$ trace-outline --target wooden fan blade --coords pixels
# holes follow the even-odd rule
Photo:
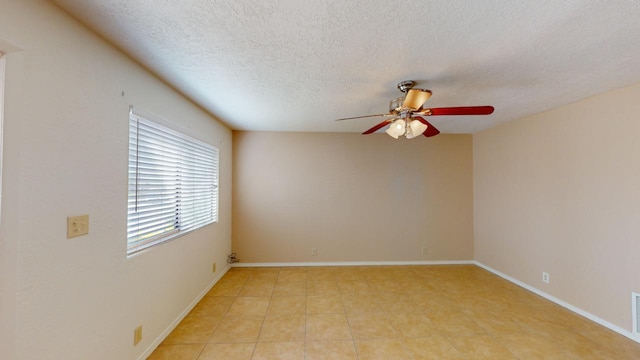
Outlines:
[[[425,102],[431,97],[432,93],[430,90],[420,89],[410,89],[407,94],[403,103],[402,107],[406,109],[410,109],[415,110],[420,109]]]
[[[394,116],[391,114],[374,114],[372,115],[368,115],[353,117],[343,118],[337,119],[334,121],[339,121],[355,119],[366,118],[370,117],[389,116]]]
[[[488,115],[494,112],[494,107],[490,106],[469,106],[467,107],[457,107],[435,108],[425,109],[420,115],[428,116],[451,115]]]
[[[362,133],[364,135],[373,133],[392,122],[393,119],[387,119],[378,124]]]
[[[415,116],[414,118],[416,119],[427,126],[427,128],[423,134],[426,137],[431,137],[439,134],[441,132],[436,128],[429,122],[421,116]]]

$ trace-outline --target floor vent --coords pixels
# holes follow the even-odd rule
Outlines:
[[[637,336],[640,336],[640,294],[633,292],[632,295],[632,304],[633,326],[633,334]]]

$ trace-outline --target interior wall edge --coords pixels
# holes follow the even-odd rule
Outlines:
[[[596,323],[609,329],[634,341],[640,343],[640,337],[636,336],[625,329],[573,305],[551,295],[537,288],[488,266],[478,261],[474,261],[474,264],[508,281],[546,299]]]
[[[219,281],[228,271],[232,266],[226,266],[214,280],[183,310],[176,318],[149,346],[136,360],[144,360],[148,358],[152,353],[180,323],[189,313]]]

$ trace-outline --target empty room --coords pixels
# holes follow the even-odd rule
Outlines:
[[[50,360],[381,359],[640,359],[640,141],[640,4],[632,1],[599,2],[578,0],[560,2],[518,1],[302,1],[0,0],[0,360]]]

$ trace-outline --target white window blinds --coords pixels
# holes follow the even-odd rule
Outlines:
[[[218,215],[218,169],[219,157],[217,148],[152,121],[141,113],[132,109],[130,113],[129,126],[128,210],[127,227],[127,254],[130,255],[154,245],[164,242],[184,233],[217,221]]]

